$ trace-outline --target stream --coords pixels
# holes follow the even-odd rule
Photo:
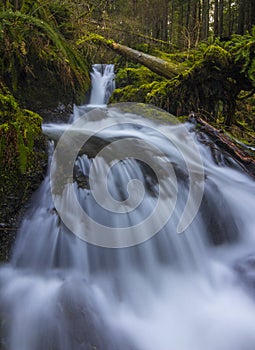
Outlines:
[[[45,124],[42,129],[49,138],[49,165],[46,177],[32,198],[18,233],[11,260],[0,268],[0,290],[1,350],[255,350],[255,217],[254,213],[255,183],[234,160],[212,143],[208,135],[197,131],[195,125],[190,122],[180,125],[173,116],[156,108],[139,104],[126,104],[106,105],[114,88],[114,65],[94,65],[92,75],[92,89],[89,105],[75,106],[69,124]],[[172,117],[172,124],[163,121]]]

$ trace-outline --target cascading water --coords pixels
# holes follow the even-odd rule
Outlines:
[[[181,125],[162,125],[139,116],[131,104],[100,109],[86,113],[84,119],[86,128],[83,135],[93,135],[86,146],[82,146],[74,165],[74,182],[69,180],[62,188],[60,177],[65,175],[65,164],[58,165],[59,177],[54,181],[54,166],[50,177],[50,169],[40,188],[35,194],[28,212],[22,223],[11,262],[0,270],[0,297],[3,341],[1,348],[11,350],[78,350],[82,349],[155,350],[253,350],[255,342],[254,250],[255,236],[254,198],[255,192],[254,181],[233,161],[214,146],[212,151],[207,145],[211,143],[204,134],[194,134],[191,123],[184,126],[195,138],[194,147],[190,147],[188,137]],[[90,234],[98,235],[91,222],[85,222],[85,228],[72,202],[70,211],[63,217],[64,225],[56,208],[60,197],[69,202],[72,188],[84,212],[106,229],[103,234],[107,235],[109,228],[130,228],[130,236],[134,235],[136,225],[144,220],[142,240],[151,229],[159,227],[174,201],[173,213],[157,234],[140,244],[116,249],[97,246],[86,242]],[[189,199],[191,170],[194,174],[193,186],[201,189],[199,159],[195,156],[198,149],[202,157],[204,176],[203,198],[198,213],[182,234],[176,233],[180,218]],[[80,134],[79,124],[70,129],[70,125],[51,125],[44,125],[45,133],[55,140],[67,129],[71,150]],[[138,203],[135,210],[129,210],[132,203],[128,199],[132,197],[132,188],[126,186],[136,178],[143,186],[143,201]],[[127,150],[124,146],[111,147],[115,142],[128,140],[130,148],[138,152],[132,156],[122,157]],[[104,179],[112,199],[112,210],[104,209]],[[146,223],[145,218],[153,214],[160,194],[159,182],[163,189],[157,213],[152,222]],[[69,230],[73,224],[78,231],[81,226],[85,230],[83,240]],[[101,195],[102,206],[95,198],[91,187],[94,183]],[[111,163],[111,171],[104,175],[109,161],[107,157],[112,154],[118,161]],[[76,117],[84,113],[84,107],[77,107]],[[155,109],[148,107],[147,114],[162,113]],[[120,201],[126,201],[125,210],[119,211]],[[93,181],[89,181],[91,166],[94,166]],[[94,154],[102,151],[104,146],[107,150],[95,158]],[[152,167],[146,163],[143,159],[151,159]],[[194,210],[195,201],[190,208],[188,214]],[[50,158],[51,163],[53,148],[51,143]],[[94,100],[93,105],[104,102]],[[174,182],[179,189],[176,194]]]
[[[115,83],[114,76],[115,78],[114,68],[114,64],[94,64],[92,67],[91,77],[91,81],[92,87],[89,102],[88,104],[81,106],[74,106],[73,114],[71,116],[70,120],[71,124],[75,119],[77,119],[85,113],[98,106],[102,107],[102,106],[107,104],[111,95],[115,88]]]
[[[93,70],[91,74],[91,79],[93,88],[91,92],[90,100],[89,104],[92,105],[102,105],[107,104],[112,93],[115,87],[114,82],[114,65],[112,64],[107,65],[103,64],[96,64],[92,66]]]

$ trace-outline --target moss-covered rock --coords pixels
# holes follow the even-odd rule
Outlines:
[[[134,67],[128,67],[119,69],[117,74],[116,77],[116,83],[118,88],[125,87],[128,85],[133,85],[131,86],[139,87],[143,85],[148,84],[156,80],[164,80],[156,74],[152,72],[147,68],[142,66],[138,66]]]
[[[113,93],[110,100],[111,103],[122,102],[139,102],[146,103],[146,98],[147,94],[151,92],[154,84],[158,81],[166,81],[165,79],[152,72],[148,68],[138,65],[139,64],[133,65],[132,64],[127,67],[119,69],[116,75],[116,83],[117,87]]]
[[[140,102],[145,103],[146,101],[146,96],[150,91],[150,84],[144,84],[139,87],[128,85],[126,87],[122,88],[117,88],[110,99],[110,103],[125,102]]]
[[[37,114],[30,111],[21,109],[9,91],[2,85],[0,85],[0,165],[1,172],[0,181],[0,260],[4,260],[8,257],[10,245],[14,237],[15,227],[15,223],[18,217],[18,213],[33,191],[43,179],[47,158],[45,150],[45,139],[41,131],[42,118]]]

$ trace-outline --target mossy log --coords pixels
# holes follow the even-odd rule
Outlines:
[[[168,79],[171,79],[181,73],[185,68],[180,65],[174,64],[157,57],[147,54],[124,45],[117,43],[112,40],[108,40],[103,37],[99,35],[91,34],[92,35],[81,38],[77,43],[79,45],[83,44],[84,42],[91,41],[97,44],[103,45],[117,53],[128,58],[133,61],[139,63],[148,68],[153,72]]]
[[[116,52],[129,58],[130,59],[139,63],[150,69],[151,71],[160,75],[168,79],[171,79],[180,73],[183,69],[179,66],[175,64],[166,61],[151,55],[143,53],[139,51],[118,43],[114,42],[110,42],[106,44],[110,47],[110,48]]]

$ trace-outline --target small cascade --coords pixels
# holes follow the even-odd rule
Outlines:
[[[79,106],[74,105],[73,112],[70,118],[70,124],[76,120],[92,109],[97,107],[101,107],[106,106],[109,101],[111,95],[115,88],[115,79],[114,64],[95,64],[92,66],[91,79],[91,83],[92,87],[91,89],[89,103],[85,105]]]
[[[84,128],[77,117],[72,125],[44,125],[44,132],[55,141],[68,132],[65,163],[54,163],[54,143],[50,144],[48,173],[40,187],[33,197],[28,211],[21,225],[11,261],[0,269],[0,313],[2,341],[0,350],[156,350],[236,350],[253,349],[255,342],[254,262],[255,226],[254,207],[255,183],[235,162],[213,144],[213,153],[208,146],[211,142],[208,138],[205,144],[200,142],[201,135],[195,134],[192,125],[162,125],[144,118],[144,112],[135,112],[132,105],[104,107],[112,88],[113,66],[95,65],[93,71],[93,88],[90,105],[77,107],[76,117],[84,114]],[[94,245],[87,241],[88,237],[100,234],[94,229],[93,222],[99,223],[105,229],[101,233],[104,240],[110,229],[123,232],[135,239],[137,234],[146,239],[141,243],[119,248]],[[204,186],[199,210],[183,233],[178,234],[177,229],[191,192],[201,187],[200,168],[202,163]],[[73,151],[77,140],[91,137],[86,148],[83,144],[74,162],[71,179],[65,172],[69,165],[69,152]],[[63,217],[56,207],[59,199],[71,204]],[[71,198],[73,192],[81,209],[94,221],[82,221],[76,202]],[[70,226],[84,229],[84,239],[73,233]],[[151,230],[160,227],[159,231],[150,237],[146,236]],[[69,180],[61,188],[61,174]],[[162,224],[172,205],[172,215]],[[194,210],[195,200],[188,209],[188,215]],[[91,112],[91,104],[103,106]],[[150,114],[161,112],[148,106]],[[192,148],[189,143],[189,135],[192,135]],[[146,221],[146,217],[153,217],[152,221]],[[133,156],[127,155],[132,151],[136,152]],[[201,160],[196,156],[199,149]],[[244,270],[245,280],[240,276]],[[111,163],[111,170],[105,172]],[[138,224],[143,221],[142,230]],[[133,211],[133,201],[137,204]]]
[[[106,105],[108,102],[111,95],[115,88],[114,75],[115,75],[114,70],[114,65],[112,64],[94,64],[92,68],[93,70],[91,74],[92,87],[89,105]]]

